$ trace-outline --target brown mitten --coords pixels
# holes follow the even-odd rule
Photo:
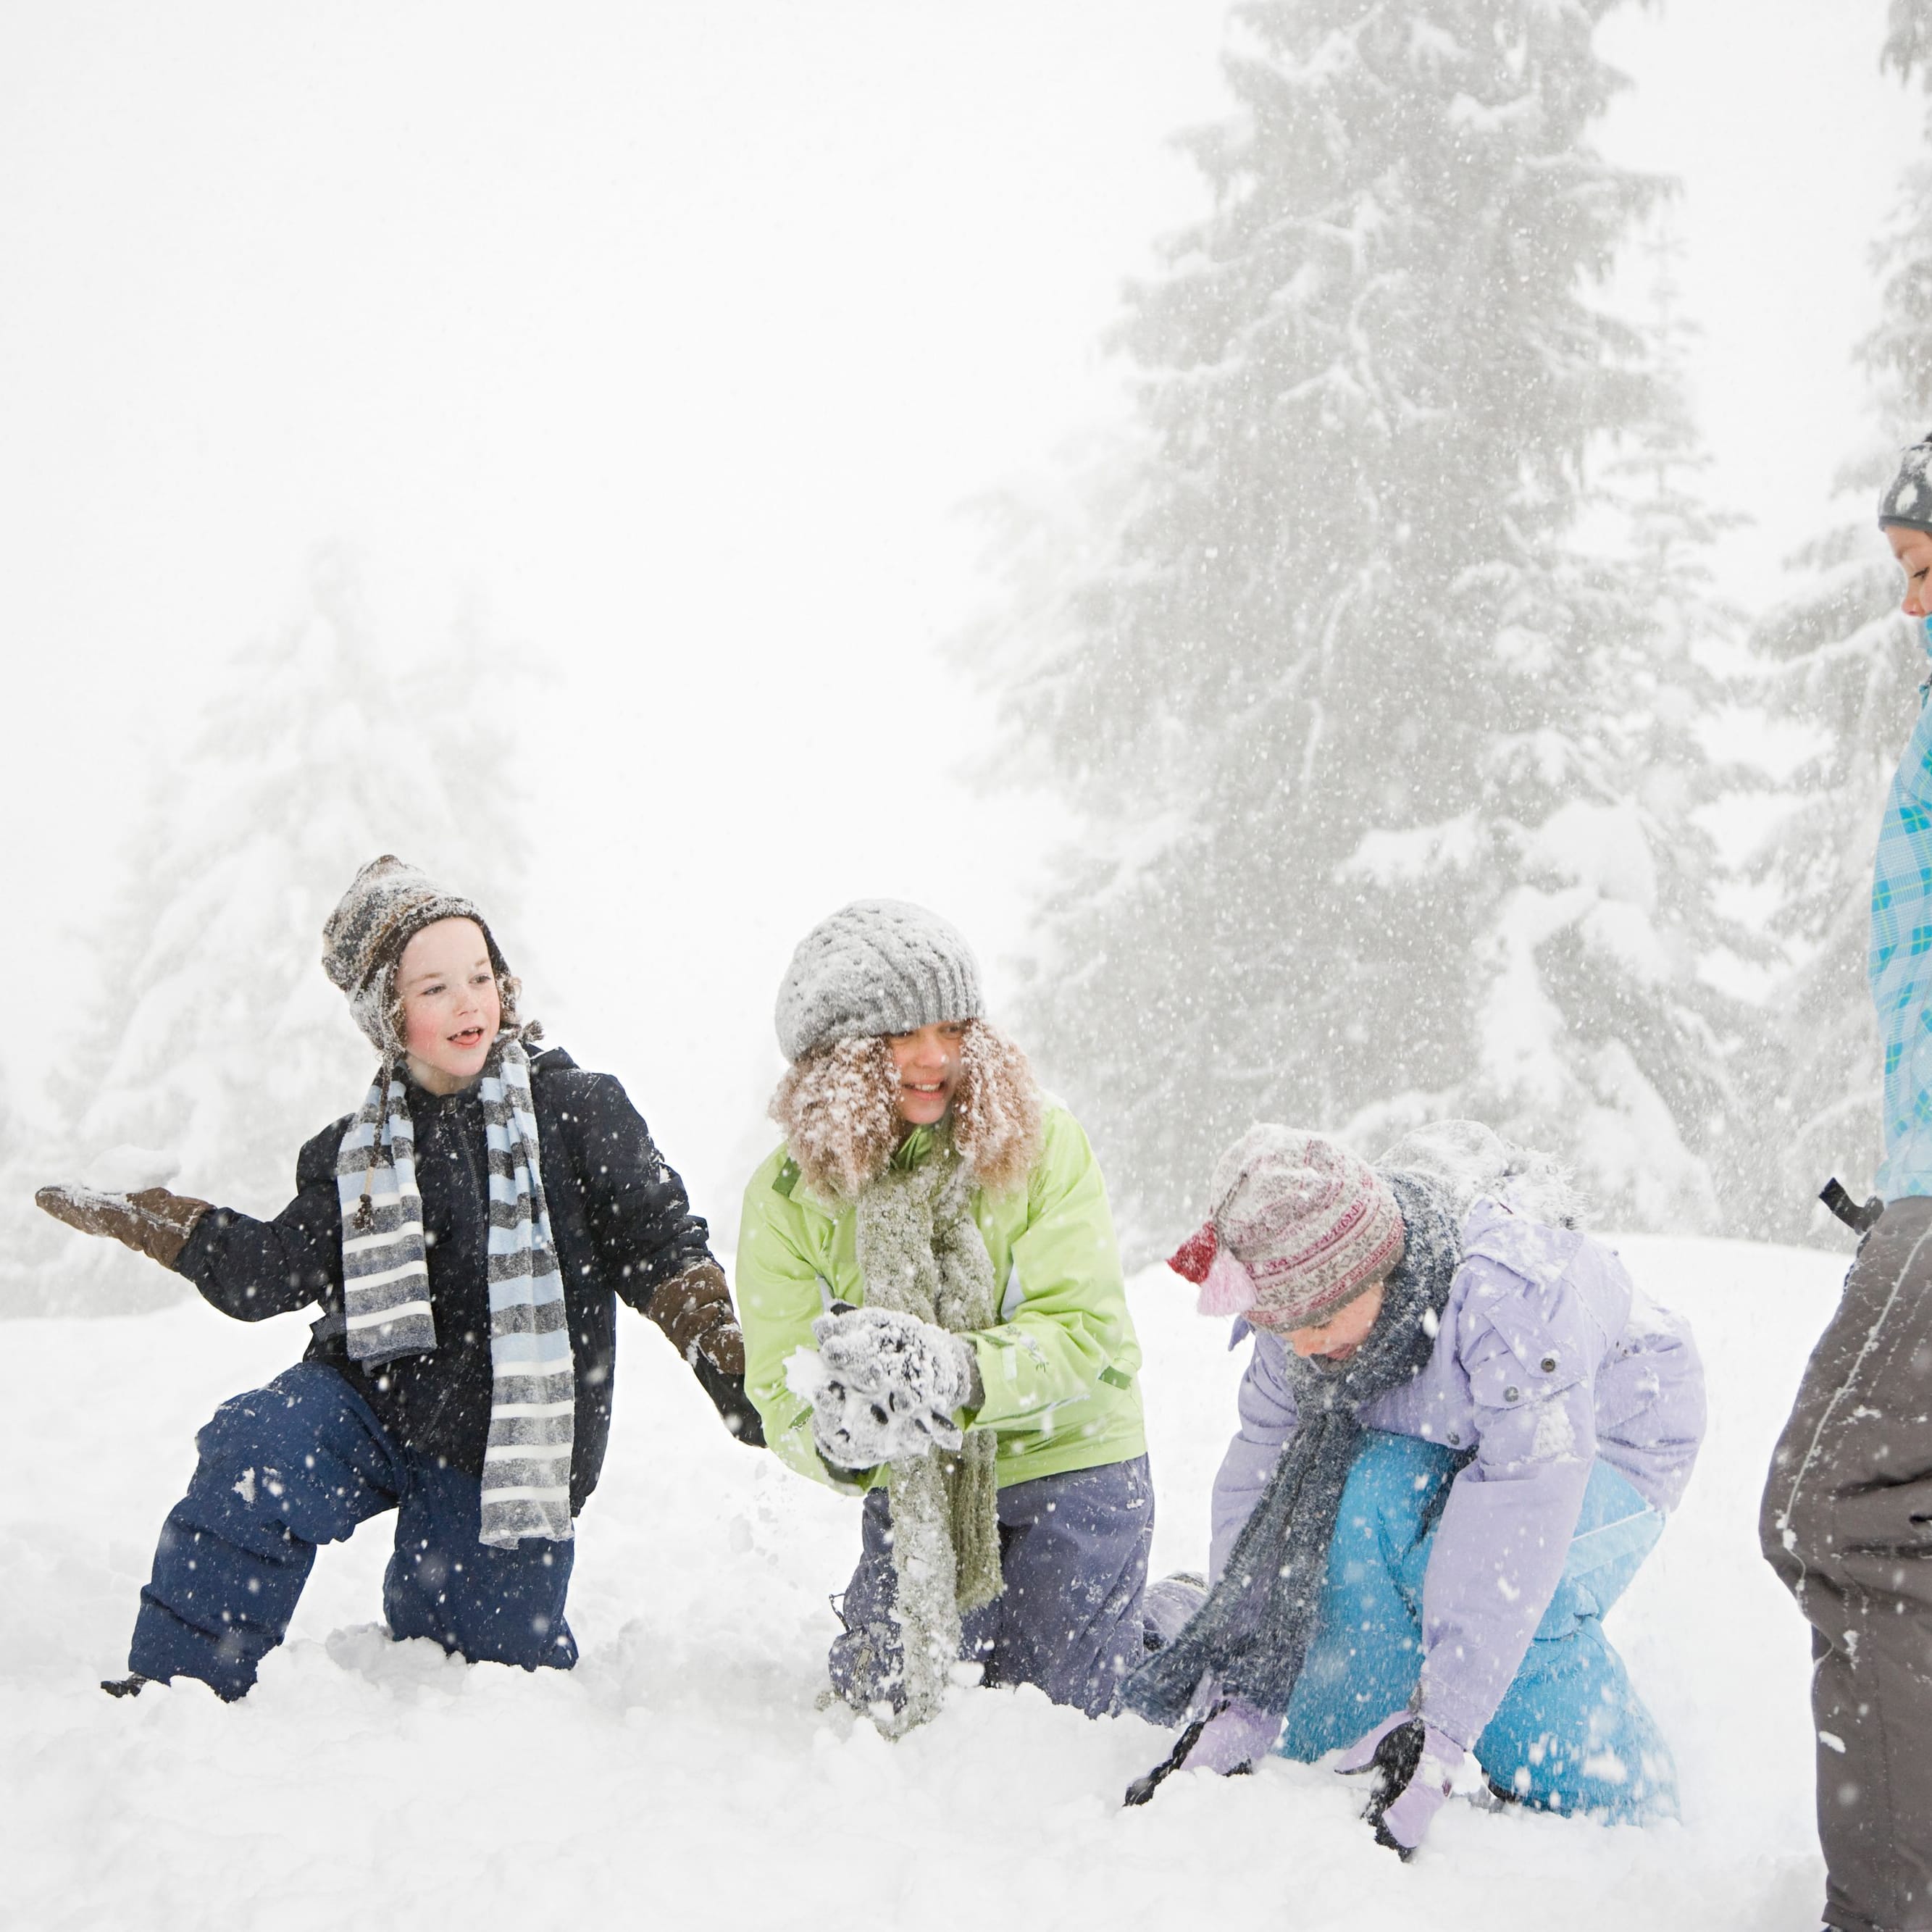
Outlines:
[[[78,1186],[56,1185],[40,1188],[34,1196],[38,1206],[55,1218],[86,1234],[112,1238],[170,1268],[210,1204],[156,1187],[128,1193],[101,1192]]]
[[[688,1363],[695,1351],[723,1374],[742,1377],[745,1370],[744,1346],[723,1270],[715,1262],[706,1261],[695,1264],[656,1288],[647,1310],[649,1318],[658,1324]]]

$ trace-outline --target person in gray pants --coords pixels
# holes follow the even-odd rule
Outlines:
[[[1762,1550],[1813,1627],[1819,1830],[1828,1869],[1826,1923],[1837,1932],[1923,1932],[1932,1925],[1932,1198],[1913,1196],[1891,1203],[1863,1240],[1836,1313],[1815,1349],[1774,1456],[1760,1521]]]
[[[1166,1620],[1162,1612],[1177,1592],[1174,1579],[1146,1590],[1148,1552],[1154,1520],[1154,1498],[1145,1456],[1126,1461],[1033,1480],[1000,1490],[997,1504],[1004,1589],[1000,1596],[962,1618],[961,1656],[982,1664],[985,1685],[1034,1684],[1052,1700],[1100,1717],[1114,1709],[1124,1678],[1198,1605],[1199,1590],[1186,1591]],[[873,1490],[864,1502],[861,1558],[836,1608],[844,1628],[832,1643],[828,1664],[833,1690],[854,1706],[898,1702],[904,1694],[890,1500],[884,1490]]]
[[[1838,1310],[1814,1350],[1773,1460],[1759,1525],[1762,1550],[1812,1626],[1819,1830],[1828,1872],[1825,1919],[1832,1932],[1932,1932],[1932,706],[1922,706],[1887,800],[1875,864],[1868,968],[1884,1050],[1884,1152],[1873,1201],[1855,1210],[1834,1183],[1826,1196],[1864,1235]],[[1932,436],[1912,448],[1881,502],[1879,521],[1906,575],[1904,614],[1916,621],[1932,656]]]

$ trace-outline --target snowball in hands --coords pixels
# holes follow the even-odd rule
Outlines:
[[[952,1416],[968,1400],[973,1384],[974,1358],[970,1342],[935,1325],[896,1311],[862,1307],[822,1316],[812,1324],[818,1351],[798,1350],[785,1365],[788,1385],[812,1402],[814,1442],[826,1462],[857,1470],[928,1452],[934,1445],[954,1450],[961,1447],[964,1436]]]

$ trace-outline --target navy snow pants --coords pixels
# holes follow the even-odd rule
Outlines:
[[[241,1698],[254,1684],[260,1659],[282,1640],[320,1544],[343,1540],[368,1517],[396,1510],[395,1546],[384,1579],[383,1610],[394,1638],[427,1636],[469,1659],[568,1669],[578,1654],[563,1615],[574,1544],[526,1539],[512,1550],[481,1545],[479,1481],[397,1445],[346,1376],[326,1363],[302,1362],[258,1390],[226,1401],[196,1437],[200,1460],[186,1495],[167,1516],[137,1618],[129,1659],[131,1670],[157,1681],[184,1675],[207,1682],[224,1699]]]
[[[1004,1592],[963,1619],[961,1658],[982,1664],[986,1684],[1034,1684],[1053,1700],[1097,1717],[1113,1709],[1121,1679],[1144,1660],[1147,1640],[1142,1611],[1155,1507],[1146,1456],[1021,1483],[999,1490],[998,1504]],[[889,1497],[883,1487],[869,1492],[863,1504],[862,1556],[837,1609],[845,1629],[834,1641],[828,1658],[832,1686],[854,1705],[898,1700],[902,1652],[892,1610],[896,1592]]]

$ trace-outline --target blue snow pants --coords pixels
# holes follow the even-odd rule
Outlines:
[[[346,1539],[362,1521],[392,1508],[398,1513],[394,1546],[384,1582],[383,1610],[394,1638],[428,1637],[470,1659],[569,1669],[578,1654],[563,1614],[574,1544],[526,1540],[512,1550],[481,1545],[478,1479],[397,1445],[348,1379],[329,1364],[304,1361],[260,1389],[226,1401],[196,1437],[200,1460],[186,1495],[165,1520],[149,1583],[143,1588],[128,1661],[132,1671],[157,1681],[185,1675],[209,1684],[224,1699],[239,1699],[253,1686],[261,1658],[282,1640],[320,1544]]]
[[[982,1664],[986,1684],[1035,1684],[1052,1700],[1099,1716],[1113,1708],[1121,1679],[1145,1658],[1146,1636],[1142,1612],[1155,1508],[1147,1459],[1142,1457],[1022,1483],[999,1490],[998,1504],[1004,1592],[996,1600],[964,1618],[960,1658]],[[862,1556],[842,1598],[834,1601],[845,1630],[833,1641],[828,1660],[834,1690],[854,1705],[900,1698],[901,1646],[892,1612],[895,1596],[890,1499],[883,1487],[869,1492],[863,1505]]]
[[[1663,1518],[1620,1474],[1600,1460],[1594,1466],[1562,1578],[1518,1671],[1474,1753],[1494,1785],[1533,1807],[1633,1822],[1677,1815],[1674,1758],[1603,1630],[1602,1617],[1626,1588],[1661,1532]],[[1420,1676],[1422,1589],[1448,1486],[1462,1460],[1447,1448],[1392,1432],[1369,1431],[1344,1488],[1323,1588],[1320,1627],[1289,1704],[1280,1753],[1305,1761],[1353,1742],[1407,1702]]]

